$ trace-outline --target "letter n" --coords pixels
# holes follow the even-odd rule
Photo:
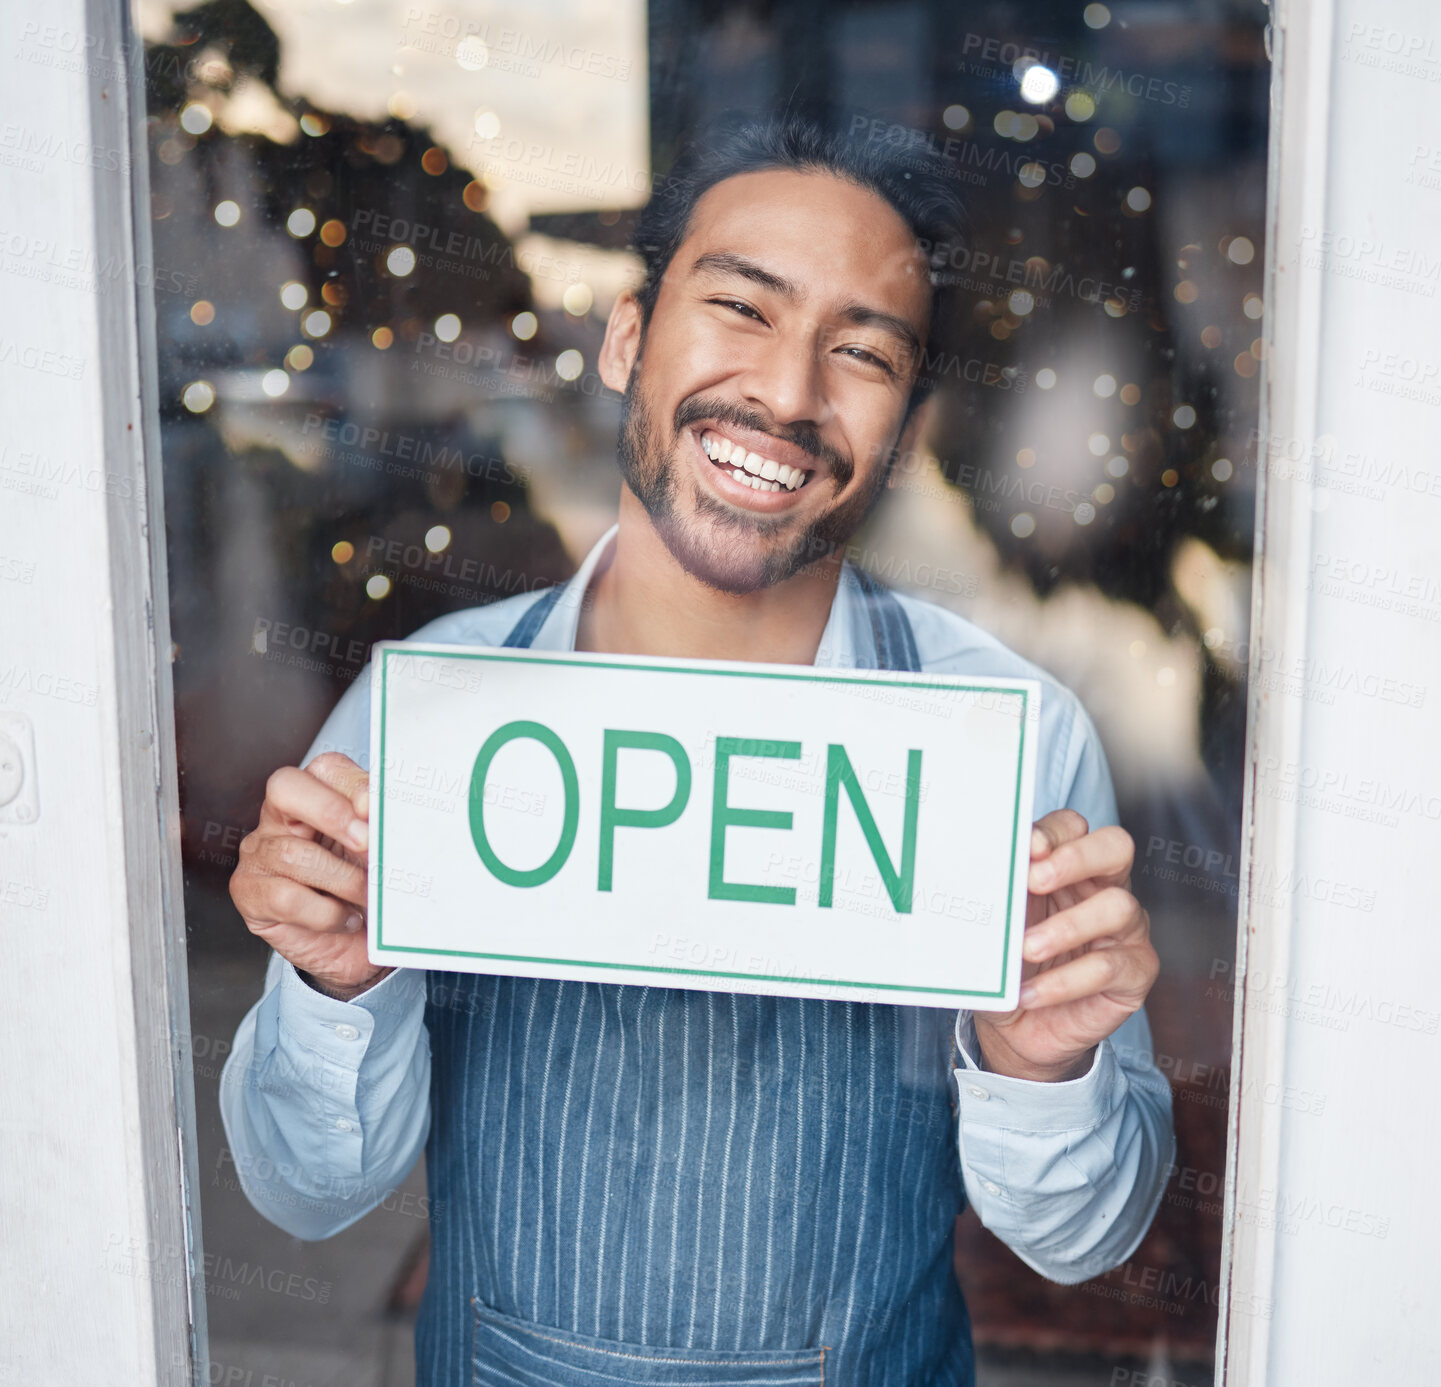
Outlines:
[[[826,908],[832,907],[840,791],[843,785],[896,912],[910,914],[912,907],[920,785],[921,749],[909,750],[903,835],[899,870],[891,863],[853,767],[843,746],[831,743],[828,748],[827,775],[819,890],[819,906]]]

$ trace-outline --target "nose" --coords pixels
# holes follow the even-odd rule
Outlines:
[[[777,331],[751,359],[740,381],[740,387],[747,401],[763,410],[778,425],[807,424],[821,428],[834,412],[827,399],[820,355],[815,341],[809,332],[785,332]]]

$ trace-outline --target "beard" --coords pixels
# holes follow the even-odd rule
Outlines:
[[[803,525],[791,517],[751,514],[716,499],[685,479],[677,455],[684,429],[703,420],[766,433],[797,446],[826,464],[825,480],[839,493],[856,472],[851,460],[823,441],[815,430],[806,426],[776,429],[754,410],[713,397],[694,395],[682,400],[671,422],[671,438],[663,439],[641,382],[641,361],[638,357],[623,397],[617,453],[621,473],[674,558],[688,574],[717,591],[740,596],[772,586],[839,552],[871,511],[886,483],[891,459],[875,469],[874,478],[865,488]],[[819,473],[807,485],[822,484]]]

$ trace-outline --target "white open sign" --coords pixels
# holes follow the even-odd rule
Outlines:
[[[774,665],[384,643],[376,647],[372,691],[372,836],[368,941],[373,962],[422,968],[981,1009],[1012,1008],[1019,988],[1040,689],[1035,681]]]

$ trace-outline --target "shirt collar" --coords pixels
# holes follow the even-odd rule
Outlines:
[[[851,564],[845,561],[816,656],[815,666],[842,668],[875,668],[878,662],[874,633],[867,615],[864,595]],[[588,589],[597,569],[610,555],[619,526],[614,524],[592,548],[535,634],[531,649],[559,651],[574,651],[580,615],[587,600]]]

